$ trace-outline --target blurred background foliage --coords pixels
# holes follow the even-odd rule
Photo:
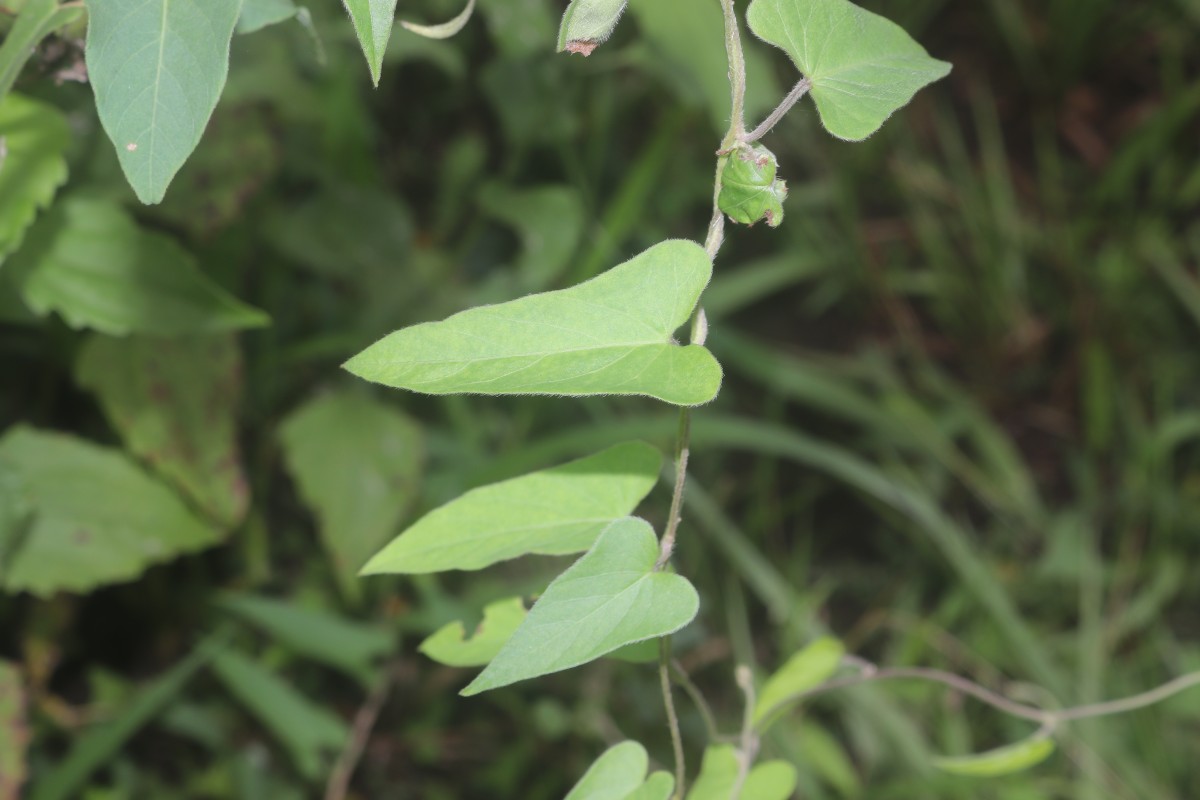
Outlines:
[[[19,559],[17,527],[0,527],[0,798],[28,776],[30,798],[307,797],[558,798],[608,742],[637,737],[663,762],[670,757],[654,673],[614,660],[463,701],[456,694],[470,674],[430,663],[414,651],[421,637],[514,591],[536,594],[562,564],[532,558],[467,576],[356,579],[357,566],[406,522],[468,488],[638,436],[670,450],[675,415],[646,400],[432,398],[374,390],[338,370],[339,363],[387,331],[470,307],[583,280],[666,237],[701,238],[710,211],[713,153],[729,109],[717,2],[635,0],[613,39],[587,60],[552,53],[561,6],[548,0],[480,0],[478,17],[456,39],[434,43],[396,29],[380,89],[373,90],[340,3],[311,3],[312,27],[291,22],[235,38],[229,85],[204,140],[159,207],[137,206],[95,117],[88,86],[61,80],[81,56],[76,38],[46,42],[16,89],[62,110],[70,121],[69,180],[40,226],[92,219],[102,248],[128,224],[110,215],[121,204],[158,258],[188,259],[224,292],[211,301],[221,331],[163,340],[32,313],[3,278],[1,457],[101,463],[110,480],[47,487],[113,519],[185,512],[194,524],[169,554],[148,554],[96,577],[55,550]],[[719,400],[696,415],[690,492],[676,561],[701,589],[702,612],[674,649],[729,731],[741,716],[733,664],[769,671],[815,634],[831,632],[874,663],[942,667],[1035,703],[1072,705],[1135,693],[1200,665],[1200,360],[1200,6],[1197,2],[872,0],[863,4],[897,21],[954,70],[863,145],[830,140],[804,103],[767,138],[792,189],[782,228],[731,229],[705,301],[727,379]],[[798,765],[801,798],[1103,799],[1195,797],[1200,697],[1194,692],[1130,715],[1070,726],[1055,757],[1028,773],[987,781],[935,774],[929,757],[988,749],[1031,730],[937,687],[889,682],[826,696],[774,728],[764,750]],[[780,53],[749,40],[751,121],[769,111],[794,74]],[[339,789],[338,759],[370,698],[386,698],[348,790]],[[440,22],[459,11],[450,0],[420,0],[399,10],[404,18]],[[685,738],[696,765],[706,732],[697,709],[681,697]],[[22,252],[41,246],[37,226],[0,274],[21,275]],[[669,492],[652,494],[645,514],[661,523]]]

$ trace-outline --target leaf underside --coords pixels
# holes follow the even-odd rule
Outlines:
[[[676,405],[695,406],[712,400],[720,389],[721,369],[709,351],[697,345],[679,346],[671,335],[688,320],[711,276],[712,264],[702,247],[691,242],[673,240],[659,244],[594,279],[568,289],[532,295],[502,304],[473,308],[439,322],[421,324],[395,332],[367,348],[344,365],[354,375],[389,386],[433,394],[647,395]]]
[[[242,9],[242,0],[88,0],[89,20],[85,59],[102,125],[115,146],[124,173],[142,203],[160,203],[171,180],[198,144],[225,84],[228,69],[230,42]]]
[[[561,555],[588,550],[609,523],[630,513],[656,484],[662,456],[656,449],[642,442],[627,442],[563,465],[474,489],[422,517],[369,561],[361,574],[399,573],[416,574],[458,569],[473,570],[527,554]]]

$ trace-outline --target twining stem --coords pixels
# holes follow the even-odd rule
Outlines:
[[[744,143],[751,143],[760,139],[769,132],[798,101],[811,89],[811,83],[808,78],[801,78],[789,93],[761,124],[748,133],[744,133],[739,140]]]
[[[1129,712],[1150,706],[1189,689],[1200,686],[1200,672],[1187,673],[1153,689],[1125,698],[1063,709],[1045,709],[1019,703],[956,674],[930,668],[878,668],[869,662],[853,657],[846,657],[845,664],[859,667],[859,674],[833,679],[788,699],[795,701],[845,688],[878,681],[908,679],[938,683],[969,695],[1001,712],[1049,727],[1066,722]]]
[[[718,152],[723,153],[731,149],[744,134],[745,67],[738,24],[733,0],[720,0],[725,24],[725,40],[731,87],[731,121]],[[664,569],[674,550],[681,515],[690,445],[691,409],[683,408],[681,412],[675,451],[675,479],[669,515],[660,545],[660,553],[656,563],[656,570]],[[660,676],[674,751],[676,779],[675,798],[683,798],[686,773],[681,733],[672,698],[669,671],[669,638],[660,639]],[[714,182],[713,213],[705,240],[705,249],[710,259],[714,261],[723,241],[724,218],[718,203],[726,159],[720,158],[717,164]],[[703,344],[707,331],[707,323],[702,306],[698,306],[692,320],[691,343]]]
[[[674,797],[680,800],[684,797],[686,774],[681,732],[673,700],[669,671],[670,667],[670,637],[664,636],[659,639],[659,667],[660,679],[671,736],[675,763],[675,782]]]

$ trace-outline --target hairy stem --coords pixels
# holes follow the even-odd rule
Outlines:
[[[670,730],[675,762],[675,788],[673,796],[677,800],[682,800],[684,795],[686,776],[685,760],[679,723],[674,704],[669,672],[670,666],[670,638],[665,636],[659,639],[659,665],[660,681]]]
[[[731,121],[718,153],[728,151],[744,134],[745,64],[733,0],[720,0],[724,17],[726,50],[731,88]],[[660,553],[654,569],[663,570],[673,554],[681,516],[690,446],[691,412],[687,407],[681,409],[675,452],[675,479],[669,515],[660,545]],[[660,676],[675,758],[676,785],[675,797],[683,798],[686,775],[681,733],[672,698],[669,671],[669,637],[664,637],[660,642]],[[709,260],[714,260],[723,242],[724,216],[719,207],[719,202],[725,159],[719,157],[714,178],[713,211],[704,244]],[[690,342],[703,345],[707,335],[707,321],[702,307],[698,305],[692,320]]]
[[[739,140],[744,143],[751,143],[760,139],[770,131],[783,117],[811,88],[811,83],[808,78],[801,78],[789,93],[764,121],[748,133],[744,133]]]

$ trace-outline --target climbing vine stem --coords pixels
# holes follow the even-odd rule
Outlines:
[[[745,84],[745,67],[738,24],[733,0],[720,0],[724,19],[726,50],[731,88],[731,117],[729,126],[717,154],[725,154],[745,136],[744,112]],[[673,554],[681,516],[690,447],[691,411],[686,407],[681,409],[675,451],[675,472],[671,505],[660,546],[656,569],[664,569]],[[681,733],[674,707],[669,670],[669,639],[665,636],[660,642],[660,676],[674,752],[676,777],[675,798],[682,798],[684,793],[685,767]],[[718,206],[725,160],[719,157],[714,178],[713,210],[704,245],[708,257],[714,261],[723,241],[725,217]],[[692,320],[690,340],[691,344],[703,344],[707,335],[707,321],[702,307],[698,305]]]

